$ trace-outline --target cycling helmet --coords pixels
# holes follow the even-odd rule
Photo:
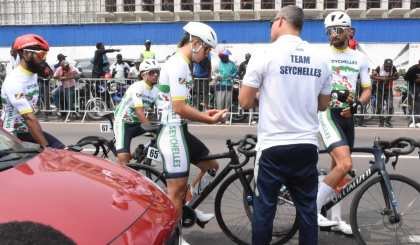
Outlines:
[[[39,50],[49,51],[49,45],[47,41],[40,36],[38,35],[32,34],[29,34],[18,37],[14,42],[12,48],[16,50],[28,49]]]
[[[188,24],[183,27],[183,30],[187,32],[191,35],[199,38],[214,49],[215,47],[216,49],[217,41],[217,36],[213,29],[209,26],[203,23],[199,22],[189,22]]]
[[[345,13],[340,11],[336,11],[329,14],[328,15],[325,19],[324,24],[325,28],[328,28],[332,26],[342,26],[351,27],[351,20],[349,16]]]
[[[153,59],[146,59],[141,63],[139,68],[141,73],[142,72],[152,70],[160,70],[160,67],[157,60]]]
[[[219,52],[219,58],[221,58],[223,56],[227,56],[231,55],[231,52],[228,50],[223,50]]]

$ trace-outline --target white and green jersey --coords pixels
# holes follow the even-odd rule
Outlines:
[[[36,110],[38,97],[39,97],[39,89],[37,79],[37,75],[19,66],[16,68],[6,78],[3,84],[1,92],[1,97],[3,105],[3,112],[2,116],[3,124],[3,128],[15,135],[18,133],[28,133],[29,129],[21,115],[28,113],[32,113]]]
[[[170,124],[179,125],[185,123],[186,119],[175,113],[173,109],[173,101],[178,100],[184,100],[188,106],[190,104],[191,98],[190,91],[192,87],[192,78],[189,66],[190,62],[188,58],[183,55],[182,53],[178,52],[169,59],[163,66],[159,80],[158,104],[159,114],[159,119],[160,123],[166,125]]]
[[[120,120],[129,123],[139,123],[139,119],[137,117],[135,110],[136,107],[143,107],[143,111],[149,108],[152,103],[157,103],[157,96],[158,90],[155,86],[150,86],[146,81],[142,80],[134,83],[128,88],[116,110],[114,115],[116,120]]]
[[[329,55],[330,67],[333,75],[333,79],[332,90],[348,90],[354,94],[356,89],[358,76],[360,75],[361,85],[363,87],[367,87],[371,86],[370,76],[368,71],[369,65],[368,59],[365,55],[358,51],[348,48],[344,50],[340,50],[335,48],[331,45],[331,50],[328,55]],[[349,105],[341,102],[340,102],[333,98],[328,105],[331,107],[340,107],[345,108]]]

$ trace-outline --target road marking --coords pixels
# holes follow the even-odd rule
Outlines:
[[[371,155],[351,155],[351,157],[356,158],[375,158]],[[419,159],[419,156],[399,156],[399,158],[412,159]]]

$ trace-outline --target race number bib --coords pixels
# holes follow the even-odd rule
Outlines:
[[[103,123],[105,124],[100,124],[100,132],[103,133],[107,133],[111,132],[111,124],[109,123]]]
[[[158,150],[158,149],[151,147],[149,147],[147,155],[147,158],[160,162],[162,162],[162,158]]]

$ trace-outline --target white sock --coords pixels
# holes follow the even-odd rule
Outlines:
[[[200,195],[194,192],[194,187],[192,186],[190,186],[190,190],[192,197],[192,199],[191,200],[186,202],[187,207],[188,206],[191,206],[198,198]]]
[[[343,206],[342,199],[341,201],[332,207],[331,212],[331,220],[337,221],[341,220],[341,216],[342,204]]]
[[[317,209],[318,213],[320,213],[323,205],[324,205],[328,197],[330,196],[334,189],[323,182],[321,182],[320,187],[318,191],[317,200]]]

